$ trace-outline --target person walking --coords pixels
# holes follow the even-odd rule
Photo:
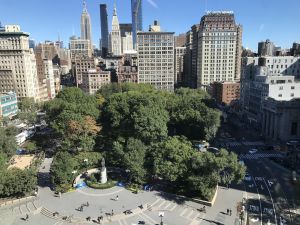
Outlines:
[[[26,213],[25,221],[28,221],[29,217],[28,213],[27,215]]]
[[[89,207],[89,202],[87,200],[86,206]]]
[[[229,210],[230,216],[232,216],[232,210],[231,209]]]
[[[227,207],[227,215],[229,215],[229,209]]]
[[[111,214],[113,217],[114,213],[113,209],[112,208]]]
[[[117,202],[119,198],[118,194],[115,199],[116,199]]]

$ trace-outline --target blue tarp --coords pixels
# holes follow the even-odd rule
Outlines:
[[[87,186],[85,182],[80,182],[82,183],[77,184],[75,188],[78,189],[85,188]]]
[[[122,182],[118,182],[116,185],[116,186],[123,187],[126,185]]]

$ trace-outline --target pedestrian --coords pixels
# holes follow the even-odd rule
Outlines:
[[[101,217],[98,217],[97,220],[99,224],[101,220]]]
[[[119,197],[117,194],[116,199],[117,202],[119,198]]]
[[[229,215],[229,209],[227,207],[227,215]]]
[[[230,217],[232,214],[232,210],[230,208],[230,212],[229,210],[230,213]]]
[[[112,209],[111,213],[112,217],[114,215],[114,211]]]
[[[81,206],[80,209],[81,213],[83,210],[83,206]]]
[[[103,216],[100,216],[100,220],[103,220]]]
[[[90,221],[91,219],[90,215],[89,217],[86,218],[87,221]]]
[[[89,202],[87,200],[86,206],[89,207]]]
[[[28,213],[27,215],[26,213],[25,221],[28,221],[29,217]]]

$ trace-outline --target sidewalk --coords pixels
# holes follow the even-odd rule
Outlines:
[[[201,220],[207,222],[202,224],[211,224],[218,223],[223,224],[238,225],[239,223],[239,214],[237,210],[237,206],[239,202],[242,202],[243,196],[244,191],[239,190],[230,188],[228,189],[223,187],[219,187],[218,191],[218,195],[216,200],[214,206],[208,209],[206,215]],[[231,209],[232,211],[232,215],[227,215],[227,209]]]

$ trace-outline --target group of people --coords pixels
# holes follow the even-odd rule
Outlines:
[[[81,204],[81,205],[77,210],[81,212],[82,212],[84,207],[87,206],[85,207],[89,207],[89,202],[85,203]]]
[[[231,209],[227,209],[227,215],[231,216],[232,214],[232,210]]]

